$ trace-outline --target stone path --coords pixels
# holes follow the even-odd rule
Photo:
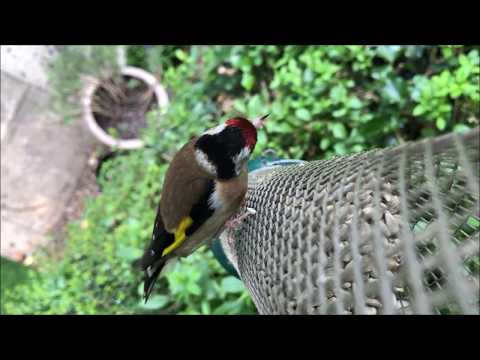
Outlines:
[[[87,163],[88,157],[95,145],[95,141],[80,118],[69,124],[64,124],[60,118],[49,111],[49,97],[45,71],[48,58],[54,56],[56,52],[47,46],[1,46],[2,65],[1,73],[1,255],[17,261],[22,261],[40,246],[47,244],[50,238],[49,234],[61,218],[65,207],[75,189],[78,180]]]

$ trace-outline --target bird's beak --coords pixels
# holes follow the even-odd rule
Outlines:
[[[269,113],[265,115],[256,119],[253,121],[253,125],[258,129],[262,128],[265,122],[265,119],[271,114]]]

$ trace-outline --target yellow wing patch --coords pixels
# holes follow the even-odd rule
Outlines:
[[[190,217],[185,217],[180,223],[176,230],[175,231],[175,239],[173,243],[163,251],[162,256],[166,255],[177,248],[182,244],[186,237],[185,231],[189,228],[193,222],[193,219]]]

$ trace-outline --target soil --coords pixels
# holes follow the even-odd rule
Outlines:
[[[94,95],[94,102],[93,114],[99,126],[105,131],[113,136],[125,140],[139,138],[140,131],[147,126],[146,117],[146,113],[157,105],[157,101],[153,89],[143,82],[141,80],[127,76],[123,76],[117,79],[105,81],[96,91]],[[113,135],[110,129],[114,129]]]
[[[62,256],[68,224],[81,219],[85,208],[85,200],[100,195],[100,189],[97,183],[96,172],[98,164],[98,158],[95,151],[93,152],[90,157],[88,162],[78,180],[77,186],[72,195],[64,210],[62,217],[56,225],[52,232],[53,238],[50,249],[50,255],[59,258]]]

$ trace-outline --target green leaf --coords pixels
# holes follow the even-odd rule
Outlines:
[[[236,99],[234,102],[234,106],[233,104],[234,109],[242,113],[247,113],[247,107],[245,101],[242,99]]]
[[[188,292],[194,295],[200,295],[201,293],[201,289],[197,284],[193,283],[189,283],[187,286],[187,288]]]
[[[145,304],[143,300],[140,301],[139,306],[140,308],[148,310],[153,310],[160,309],[164,307],[168,304],[169,300],[167,296],[165,295],[154,295],[149,298],[149,300]]]
[[[338,143],[334,144],[334,149],[336,154],[339,155],[345,155],[347,154],[347,150],[345,144],[341,143]]]
[[[257,145],[258,148],[262,148],[266,145],[267,141],[267,137],[264,131],[260,131],[258,134]]]
[[[346,108],[343,108],[336,110],[332,113],[333,117],[338,118],[343,116],[346,115],[347,111],[347,109]]]
[[[326,150],[330,145],[331,144],[331,140],[328,138],[324,138],[321,140],[320,147],[322,150]]]
[[[414,45],[412,46],[406,46],[405,56],[409,58],[421,58],[422,55],[425,49],[425,47],[424,46]]]
[[[468,57],[464,54],[461,54],[459,57],[459,64],[464,67],[468,67],[470,66],[470,62]]]
[[[284,121],[280,122],[273,122],[267,123],[269,131],[280,133],[289,133],[293,130],[290,124]]]
[[[352,147],[352,152],[360,152],[364,150],[365,149],[363,145],[359,144],[357,144]]]
[[[478,72],[478,66],[480,62],[480,57],[477,49],[474,49],[469,52],[468,56],[471,63],[473,65],[477,66],[477,74]]]
[[[445,129],[447,124],[446,120],[442,117],[438,118],[437,117],[436,124],[436,125],[439,130],[443,130]]]
[[[356,97],[353,97],[349,99],[347,104],[348,106],[349,107],[353,109],[358,109],[362,108],[363,105],[361,101]]]
[[[388,46],[379,46],[377,49],[377,54],[386,60],[391,63],[395,61],[395,60],[398,56],[402,48],[401,46],[395,45],[392,45]]]
[[[401,101],[400,93],[399,92],[392,80],[389,79],[386,83],[382,90],[383,93],[385,97],[392,101],[397,103]]]
[[[213,312],[214,315],[222,315],[233,314],[237,314],[239,309],[239,305],[235,302],[225,302],[215,309]]]
[[[416,106],[413,111],[413,116],[417,116],[421,115],[425,112],[425,108],[420,104]]]
[[[188,56],[183,50],[179,49],[178,48],[175,52],[175,56],[180,60],[184,62],[185,61],[187,60]]]
[[[345,127],[342,123],[331,123],[329,126],[329,127],[333,134],[335,138],[340,139],[345,139],[347,136],[347,131]]]
[[[443,46],[442,48],[442,52],[443,56],[447,59],[451,58],[453,55],[453,49],[449,46]]]
[[[243,283],[238,279],[232,276],[228,276],[221,280],[222,281],[221,285],[223,289],[226,293],[238,293],[244,291],[245,288]]]
[[[347,94],[347,90],[342,85],[338,85],[334,87],[333,87],[330,92],[330,98],[336,103],[343,101],[346,98]]]
[[[262,100],[259,95],[254,95],[256,96],[251,97],[248,104],[248,112],[251,117],[255,117],[260,115],[257,114],[261,114],[263,113],[265,108],[263,103]]]
[[[255,77],[250,73],[244,73],[242,77],[241,85],[247,90],[251,90],[252,89],[255,82]]]
[[[311,69],[310,68],[306,68],[304,72],[304,79],[303,77],[304,82],[309,83],[313,81],[314,77],[314,75]]]
[[[283,106],[280,102],[276,102],[272,104],[272,114],[276,116],[284,116],[285,110]]]
[[[203,301],[201,304],[201,306],[202,314],[209,315],[211,313],[210,308],[210,303],[207,301]]]
[[[311,120],[311,116],[310,111],[304,108],[301,108],[296,110],[295,114],[298,118],[302,120],[307,121]]]

